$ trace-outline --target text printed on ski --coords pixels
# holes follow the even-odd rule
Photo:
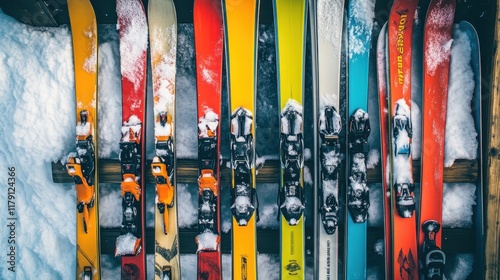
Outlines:
[[[396,49],[398,53],[397,58],[398,83],[400,85],[402,85],[404,81],[403,65],[404,45],[404,40],[403,31],[404,31],[407,20],[407,15],[402,13],[399,21],[397,34]]]

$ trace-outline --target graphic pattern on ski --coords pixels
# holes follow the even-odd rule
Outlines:
[[[392,275],[394,279],[418,279],[418,266],[417,237],[414,193],[414,183],[412,175],[412,162],[411,149],[412,131],[410,107],[411,93],[412,38],[414,21],[418,0],[397,0],[393,3],[388,24],[388,39],[389,93],[388,115],[389,141],[389,179],[391,190],[391,198],[392,250]]]
[[[443,195],[443,178],[447,104],[448,86],[452,32],[456,4],[456,0],[432,0],[427,11],[424,33],[423,78],[422,146],[426,148],[422,150],[421,196],[419,244],[423,276],[427,279],[443,279],[446,256],[441,249],[441,234]]]
[[[348,73],[348,108],[347,112],[349,116],[348,132],[348,154],[347,165],[348,175],[346,197],[346,203],[348,210],[346,214],[346,243],[345,274],[348,279],[366,279],[367,225],[369,203],[369,191],[366,181],[366,159],[369,147],[367,141],[371,130],[368,114],[368,80],[370,51],[375,5],[375,0],[368,1],[350,0],[348,8]]]
[[[281,236],[280,257],[280,267],[281,279],[305,279],[304,212],[305,197],[303,172],[304,156],[303,129],[303,108],[304,72],[307,1],[295,1],[273,0],[277,54],[278,87],[280,111],[280,146],[281,176],[278,200]]]
[[[98,167],[97,150],[97,72],[97,26],[93,8],[89,0],[68,0],[68,6],[72,36],[75,79],[76,119],[76,145],[77,155],[69,158],[66,165],[68,174],[74,178],[76,193],[76,206],[77,210],[76,231],[77,252],[76,257],[76,279],[100,279],[100,253],[98,197],[99,192],[98,185],[98,175],[96,171]]]
[[[116,241],[115,256],[122,256],[122,278],[138,277],[142,279],[146,279],[145,228],[145,199],[144,195],[145,179],[145,173],[143,161],[145,154],[145,141],[144,132],[146,89],[145,85],[146,79],[146,60],[148,30],[146,16],[142,2],[138,0],[117,0],[116,7],[120,40],[120,63],[122,79],[122,123],[120,147],[120,155],[122,179],[121,187],[122,201],[122,219],[121,233]]]
[[[177,205],[175,167],[176,163],[175,154],[175,83],[177,40],[177,21],[175,8],[172,0],[150,0],[148,4],[148,16],[153,92],[153,109],[155,145],[155,153],[152,164],[152,173],[155,178],[156,199],[155,216],[155,279],[180,279],[180,260],[178,244]]]
[[[334,279],[338,277],[338,243],[339,205],[339,172],[343,158],[340,148],[340,136],[342,129],[342,120],[340,114],[340,90],[342,39],[344,8],[344,0],[318,0],[313,2],[311,8],[314,12],[315,20],[313,27],[317,37],[317,55],[316,62],[318,74],[318,90],[316,119],[318,138],[317,150],[319,154],[317,166],[319,170],[317,193],[317,204],[315,208],[317,222],[315,226],[317,231],[315,235],[317,239],[315,253],[316,278],[321,279]]]
[[[197,76],[198,126],[198,151],[199,167],[198,189],[199,193],[198,220],[198,234],[196,238],[198,249],[197,279],[204,280],[217,280],[222,279],[222,270],[220,244],[220,186],[219,182],[220,174],[219,158],[220,154],[220,132],[219,117],[221,113],[222,60],[223,56],[223,26],[221,2],[217,0],[195,0],[193,9]]]
[[[223,1],[226,59],[228,75],[228,88],[230,105],[231,147],[231,163],[232,173],[231,196],[232,230],[232,269],[233,279],[257,279],[257,270],[256,223],[258,219],[258,203],[255,185],[255,154],[254,139],[255,133],[254,122],[256,87],[258,23],[259,5],[259,0],[237,2],[231,1]]]

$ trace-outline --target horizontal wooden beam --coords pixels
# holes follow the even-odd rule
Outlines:
[[[474,229],[443,228],[442,245],[445,253],[473,253],[475,248],[474,246],[475,242],[464,242],[464,240],[474,240]],[[259,253],[268,254],[279,254],[279,229],[257,229],[257,248]],[[110,255],[114,254],[116,238],[120,235],[120,228],[101,228],[101,253]],[[195,254],[197,247],[195,242],[196,230],[192,229],[180,229],[179,236],[179,246],[181,254]],[[374,248],[374,244],[383,238],[383,229],[370,227],[368,233],[367,247],[370,255],[376,253],[370,248]],[[221,234],[221,250],[223,254],[231,254],[231,232]],[[146,228],[146,253],[150,254],[154,253],[154,228]],[[312,251],[314,238],[306,238],[306,243],[305,247]],[[312,229],[306,229],[306,236],[313,236]],[[339,250],[343,251],[341,244]]]
[[[444,182],[476,182],[478,177],[478,166],[477,161],[465,160],[457,160],[452,167],[445,168],[444,177]],[[99,179],[101,183],[121,183],[120,164],[118,160],[101,159],[99,162]],[[196,183],[198,175],[197,161],[190,159],[177,159],[177,182],[182,183]],[[258,183],[279,183],[279,171],[280,165],[278,160],[267,160],[264,165],[258,172],[256,179]],[[68,175],[65,166],[59,163],[52,163],[52,174],[54,183],[69,183],[73,182],[72,178]],[[381,175],[380,166],[374,169],[368,169],[368,183],[375,183],[381,181]],[[221,167],[221,183],[229,183],[231,174],[230,169],[223,165]],[[420,182],[420,161],[414,161],[413,169],[415,182]],[[149,183],[154,183],[154,178],[150,170],[150,162],[148,162],[146,168],[146,181]]]

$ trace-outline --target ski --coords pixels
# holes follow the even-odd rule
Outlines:
[[[256,89],[258,23],[259,9],[259,0],[242,1],[237,3],[223,0],[224,27],[229,99],[231,135],[230,142],[232,176],[231,191],[232,237],[232,279],[257,279],[257,269],[256,224],[258,218],[258,204],[255,181],[255,148],[254,144],[255,130],[254,122]]]
[[[121,185],[122,203],[122,218],[121,233],[116,241],[115,256],[121,256],[122,268],[122,278],[127,279],[135,277],[146,279],[145,228],[145,199],[144,195],[145,179],[144,161],[145,147],[144,131],[146,91],[146,67],[147,37],[148,31],[146,17],[142,1],[138,0],[117,0],[116,9],[118,20],[119,37],[122,96],[122,124],[120,146],[120,154],[122,181]]]
[[[366,183],[366,159],[369,147],[367,142],[370,131],[370,125],[368,113],[368,82],[370,50],[374,15],[375,1],[368,1],[350,0],[348,8],[348,98],[348,108],[347,112],[349,116],[348,131],[348,154],[347,165],[348,175],[346,197],[346,221],[345,274],[348,279],[366,279],[366,253],[368,209],[370,205],[368,187]]]
[[[305,195],[303,174],[304,156],[303,129],[303,102],[306,28],[307,0],[297,1],[273,0],[277,54],[277,64],[278,90],[280,114],[280,157],[281,165],[278,201],[281,237],[280,256],[280,267],[281,279],[305,279],[305,258],[304,243],[305,239],[304,224]]]
[[[390,191],[390,187],[388,177],[388,158],[389,154],[388,149],[388,90],[387,86],[388,82],[387,47],[387,21],[381,29],[377,41],[377,81],[379,97],[379,116],[381,158],[382,184],[383,204],[384,226],[384,239],[385,279],[392,279],[392,259],[391,216]]]
[[[196,242],[198,246],[197,255],[198,259],[197,266],[197,280],[217,280],[222,279],[222,270],[220,240],[221,227],[220,220],[220,166],[219,162],[220,154],[220,131],[219,120],[221,113],[222,67],[223,49],[223,27],[221,1],[217,0],[195,0],[193,9],[197,80],[198,126],[198,191],[199,195],[198,218],[198,233],[196,237]]]
[[[172,0],[149,0],[148,5],[148,20],[153,90],[153,110],[155,145],[155,155],[151,163],[152,173],[155,178],[156,199],[155,216],[155,279],[180,279],[180,260],[178,244],[177,208],[175,165],[175,83],[177,40],[177,21],[175,8]]]
[[[342,39],[344,8],[344,0],[319,0],[317,1],[310,1],[312,30],[311,35],[313,47],[313,65],[318,66],[312,70],[317,72],[315,82],[317,86],[314,119],[316,140],[315,154],[319,154],[315,162],[317,172],[315,181],[318,185],[315,189],[315,234],[316,242],[314,258],[316,279],[338,279],[338,227],[340,215],[339,192],[339,172],[343,157],[341,152],[340,137],[343,121],[340,114],[340,90]],[[313,46],[317,41],[317,47]]]
[[[432,0],[427,11],[424,32],[423,81],[422,140],[422,150],[421,191],[419,243],[422,272],[424,279],[443,279],[443,275],[446,258],[441,246],[441,233],[443,197],[443,178],[447,105],[448,83],[450,67],[450,55],[453,24],[456,4],[456,0]]]
[[[480,47],[478,35],[476,30],[472,24],[466,21],[462,21],[457,25],[454,26],[453,37],[455,39],[459,30],[467,35],[470,44],[471,54],[470,65],[474,74],[473,79],[475,84],[472,102],[473,106],[472,108],[476,130],[478,133],[477,139],[483,139],[482,123],[481,88],[481,66]],[[484,230],[484,209],[483,211],[484,199],[481,187],[476,188],[476,193],[475,224],[477,229],[475,235],[476,256],[479,256],[474,263],[475,277],[479,279],[484,278],[484,270],[481,264],[483,263],[484,255],[483,256],[484,240],[483,236]],[[479,163],[478,171],[479,175],[477,181],[477,186],[483,186],[483,179],[481,170],[483,169],[482,160],[482,142],[478,141],[477,159]]]
[[[414,184],[412,172],[412,163],[411,148],[412,132],[410,104],[411,100],[411,89],[412,43],[413,27],[418,0],[396,0],[392,6],[389,18],[388,29],[388,59],[389,75],[388,88],[388,125],[389,179],[391,204],[392,248],[392,273],[393,279],[418,279],[418,269],[417,230],[414,195]]]
[[[82,279],[89,280],[100,279],[100,255],[98,185],[97,121],[97,36],[97,26],[93,8],[89,0],[67,0],[72,38],[75,79],[76,119],[76,156],[70,157],[66,166],[68,174],[73,177],[75,183],[77,208],[76,233],[77,250],[76,259],[76,279]]]

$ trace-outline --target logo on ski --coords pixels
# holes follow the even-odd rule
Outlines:
[[[302,269],[301,268],[299,264],[298,264],[296,260],[290,260],[288,264],[287,264],[285,268],[288,272],[289,275],[295,275],[299,274],[296,272]]]
[[[416,272],[416,267],[417,267],[414,256],[413,255],[411,249],[409,250],[407,255],[404,254],[402,248],[399,252],[398,259],[397,261],[400,266],[399,271],[400,269],[400,279],[413,279],[412,275]]]
[[[397,58],[398,85],[402,85],[404,83],[403,62],[403,57],[405,49],[404,48],[404,38],[403,31],[405,30],[405,26],[407,22],[407,10],[400,12],[400,18],[398,26],[396,45],[396,49],[398,53]]]

